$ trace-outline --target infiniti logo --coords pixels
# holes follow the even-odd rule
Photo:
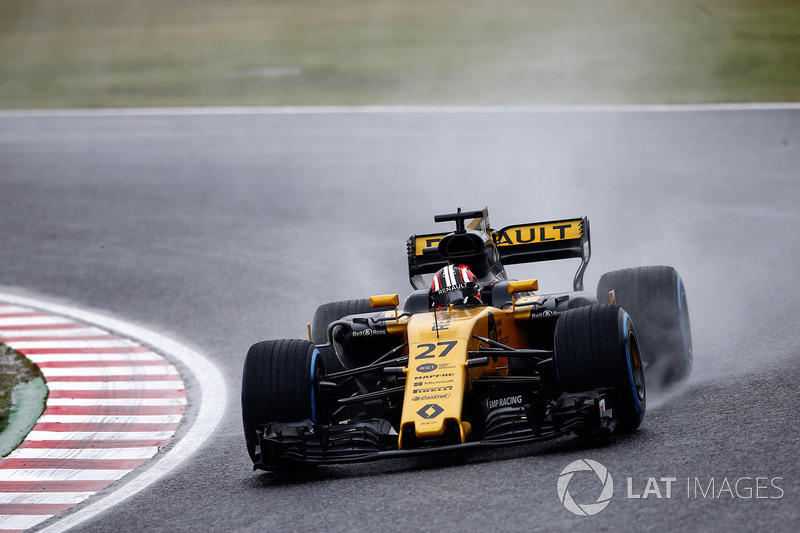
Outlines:
[[[603,510],[609,503],[613,495],[613,481],[611,476],[603,465],[595,461],[588,459],[583,459],[572,462],[563,469],[559,477],[557,486],[559,498],[563,505],[571,512],[580,516],[589,516],[597,514]],[[595,503],[579,503],[575,502],[569,492],[568,487],[575,473],[580,471],[593,471],[599,478],[603,485],[602,490]]]

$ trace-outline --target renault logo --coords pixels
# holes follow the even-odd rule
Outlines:
[[[424,419],[431,419],[435,418],[441,414],[445,410],[437,404],[428,404],[420,409],[417,414]]]

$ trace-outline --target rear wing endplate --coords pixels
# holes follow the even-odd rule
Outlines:
[[[508,226],[496,231],[488,228],[488,215],[484,211],[484,216],[473,221],[469,228],[485,232],[492,238],[500,257],[500,262],[505,266],[509,265],[575,258],[581,258],[581,263],[573,281],[573,290],[578,291],[583,290],[583,276],[591,256],[589,221],[586,217]],[[439,255],[437,247],[438,243],[446,234],[412,235],[408,241],[409,277],[414,288],[423,288],[422,275],[433,273],[447,265],[447,260]]]

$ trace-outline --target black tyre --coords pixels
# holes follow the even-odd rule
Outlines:
[[[691,332],[685,286],[678,272],[670,266],[649,266],[613,271],[603,275],[598,284],[597,294],[599,302],[609,302],[609,292],[614,291],[615,302],[626,310],[635,322],[649,379],[662,385],[669,385],[685,379],[691,373],[693,358]]]
[[[322,344],[327,342],[327,328],[329,324],[342,318],[349,315],[367,313],[373,310],[370,306],[370,299],[354,299],[327,303],[318,307],[313,318],[311,329],[313,342],[317,345]]]
[[[241,395],[243,424],[248,453],[255,464],[261,459],[255,448],[258,443],[256,429],[263,424],[275,422],[283,423],[310,420],[315,423],[320,409],[316,384],[323,370],[323,366],[319,352],[310,342],[303,340],[270,340],[254,344],[249,350],[244,363]]]
[[[369,299],[356,299],[326,303],[320,306],[315,313],[311,325],[312,339],[315,345],[321,345],[327,343],[327,329],[330,324],[349,315],[368,313],[372,311],[384,311],[390,309],[385,307],[375,309],[371,309]],[[332,346],[328,347],[323,347],[319,349],[324,361],[326,370],[331,372],[344,371],[344,367],[338,359]]]
[[[563,392],[580,392],[606,387],[613,387],[612,400],[613,416],[617,419],[620,430],[631,431],[639,427],[646,411],[646,394],[644,376],[638,341],[631,317],[618,305],[604,304],[583,307],[567,311],[560,316],[556,325],[555,344],[555,361],[559,388]]]

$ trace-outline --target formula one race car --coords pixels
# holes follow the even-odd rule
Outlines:
[[[686,378],[692,366],[691,336],[684,283],[674,268],[663,266],[642,267],[609,272],[601,277],[596,294],[583,291],[583,275],[590,257],[589,220],[582,218],[510,226],[497,231],[490,228],[487,210],[467,212],[437,215],[435,222],[456,222],[452,233],[412,236],[408,241],[408,264],[412,290],[400,308],[397,294],[325,304],[318,309],[309,328],[309,340],[272,340],[255,343],[249,350],[243,369],[242,412],[247,449],[256,469],[273,470],[296,463],[315,464],[342,463],[459,449],[507,445],[553,438],[571,433],[588,436],[634,431],[641,424],[646,408],[645,376],[667,384]],[[538,294],[538,280],[508,281],[504,265],[579,257],[580,261],[571,292]]]

